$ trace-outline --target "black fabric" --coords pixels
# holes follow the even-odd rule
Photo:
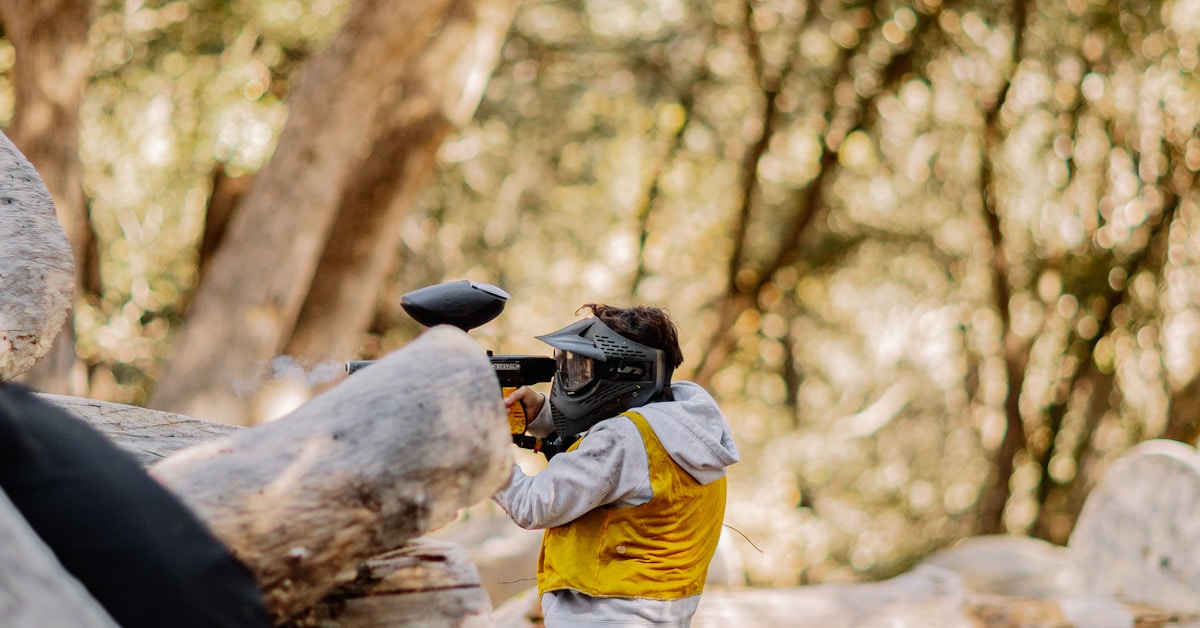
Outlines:
[[[121,450],[89,425],[19,386],[4,383],[0,387],[0,486],[65,568],[78,579],[119,624],[126,628],[254,627],[271,625],[261,594],[249,571],[222,545],[180,500],[151,477],[132,456]]]

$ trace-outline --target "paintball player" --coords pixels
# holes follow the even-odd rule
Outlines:
[[[542,437],[553,431],[571,446],[551,458],[546,469],[529,477],[515,464],[509,484],[492,497],[519,526],[528,529],[545,529],[538,569],[538,587],[547,628],[587,626],[690,626],[722,527],[726,496],[726,468],[740,458],[727,423],[713,398],[696,383],[671,381],[672,372],[682,361],[675,324],[662,309],[644,306],[623,308],[587,303],[591,316],[538,339],[554,347],[557,369],[549,399],[528,387],[521,387],[504,399],[507,406],[521,402],[528,417],[537,417],[527,426],[531,435]]]

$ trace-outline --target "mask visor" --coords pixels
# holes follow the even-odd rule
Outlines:
[[[557,367],[557,377],[560,386],[567,392],[575,392],[582,388],[592,381],[594,377],[593,359],[575,352],[555,349],[554,354]]]

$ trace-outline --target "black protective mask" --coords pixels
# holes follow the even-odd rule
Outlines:
[[[554,348],[558,368],[549,398],[555,429],[559,436],[569,441],[591,428],[595,423],[651,402],[669,385],[671,374],[663,351],[640,344],[619,335],[596,317],[575,322],[555,332],[537,337]]]

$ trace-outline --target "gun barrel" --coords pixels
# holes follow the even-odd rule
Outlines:
[[[374,362],[373,360],[355,360],[345,362],[345,369],[347,374],[352,374],[359,370],[368,366]]]
[[[500,382],[502,395],[507,395],[520,386],[552,381],[556,373],[556,361],[552,357],[533,355],[494,355],[489,353],[489,358],[494,372]],[[514,444],[524,448],[542,452],[548,459],[565,448],[560,439],[542,439],[524,435],[528,424],[522,404],[515,404],[508,408],[508,421]],[[374,360],[354,360],[345,362],[346,374],[352,374],[372,364]]]
[[[556,364],[553,358],[533,355],[491,355],[489,357],[494,371],[500,379],[503,386],[519,386],[551,381],[556,371]],[[352,374],[372,364],[375,360],[354,360],[345,362],[345,369],[347,374]]]

